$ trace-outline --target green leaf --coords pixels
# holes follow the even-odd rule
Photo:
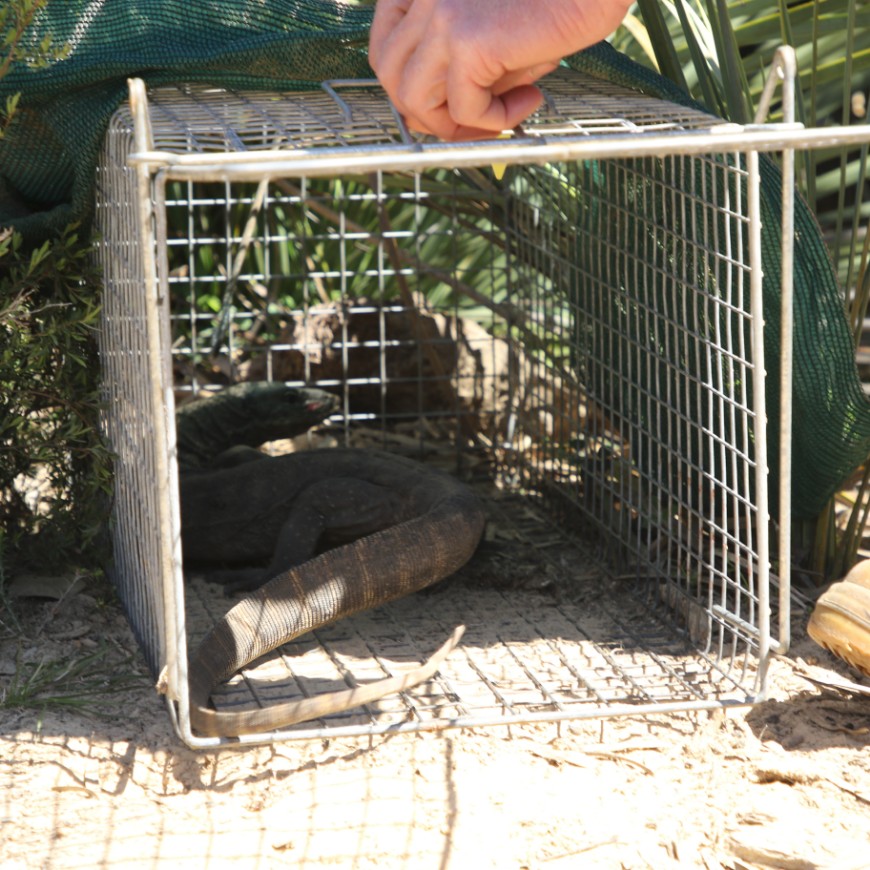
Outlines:
[[[675,0],[675,5],[685,36],[689,53],[695,68],[702,97],[702,102],[712,111],[718,114],[723,114],[724,108],[719,83],[713,75],[708,62],[696,37],[694,28],[689,20],[683,0]]]
[[[675,49],[661,10],[658,0],[637,0],[642,17],[650,36],[661,73],[669,78],[686,91],[689,90]]]

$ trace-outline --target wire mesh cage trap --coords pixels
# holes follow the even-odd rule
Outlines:
[[[491,518],[489,554],[459,580],[301,637],[227,684],[213,701],[228,708],[368,682],[428,653],[458,621],[470,628],[435,679],[398,697],[253,740],[561,720],[751,703],[764,695],[768,656],[788,643],[788,560],[771,577],[772,551],[786,552],[786,522],[769,523],[771,496],[788,517],[788,448],[768,458],[758,201],[759,152],[781,150],[783,124],[723,125],[708,116],[561,69],[545,80],[546,106],[509,140],[452,145],[414,141],[373,82],[329,82],[318,92],[276,95],[181,87],[146,92],[131,82],[131,101],[111,121],[98,171],[97,215],[105,290],[101,347],[106,397],[105,429],[117,456],[113,577],[153,673],[161,673],[179,735],[192,746],[215,745],[189,728],[187,689],[187,647],[229,604],[220,592],[182,570],[174,420],[175,402],[239,379],[273,379],[330,390],[341,402],[319,437],[356,446],[376,445],[449,466],[483,494]],[[791,183],[785,151],[782,282],[788,291]],[[780,463],[780,492],[771,493],[768,462]],[[782,377],[788,378],[788,345],[783,346]],[[788,426],[788,400],[776,425]]]

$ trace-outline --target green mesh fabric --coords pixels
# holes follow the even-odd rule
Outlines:
[[[334,0],[146,0],[53,0],[41,11],[30,36],[36,41],[49,34],[58,45],[71,44],[70,55],[42,70],[16,65],[0,83],[0,105],[9,94],[21,92],[21,108],[0,147],[0,226],[12,224],[32,242],[54,234],[72,220],[87,220],[92,204],[94,167],[107,120],[127,94],[126,78],[140,75],[150,86],[187,80],[238,88],[307,89],[331,78],[370,76],[365,50],[372,9],[344,5]],[[833,269],[816,223],[806,204],[798,200],[796,213],[795,290],[795,406],[793,503],[796,516],[814,517],[841,483],[870,454],[870,409],[857,375],[853,345]],[[774,163],[764,158],[762,191],[767,371],[770,379],[768,410],[773,422],[779,405],[779,195],[782,180]],[[601,44],[568,59],[573,68],[652,95],[697,106],[670,82]],[[771,425],[771,453],[778,451],[776,425]],[[653,286],[633,288],[639,294],[656,294]]]
[[[191,81],[238,88],[291,90],[308,89],[330,78],[371,76],[365,53],[372,10],[328,0],[103,0],[53,0],[44,7],[29,33],[34,44],[49,34],[56,45],[71,45],[69,57],[40,70],[17,64],[0,83],[0,106],[8,95],[21,92],[21,107],[5,139],[0,142],[0,226],[12,223],[27,238],[35,242],[57,232],[71,220],[87,217],[91,206],[93,173],[102,137],[109,118],[127,94],[127,78],[138,75],[150,85]]]
[[[870,455],[870,402],[864,394],[856,366],[855,345],[844,311],[843,299],[819,226],[805,201],[797,196],[794,219],[794,357],[792,462],[792,513],[799,518],[816,517],[836,490]],[[775,467],[780,445],[778,426],[780,402],[781,208],[782,176],[776,164],[764,154],[760,155],[764,298],[766,390],[769,425],[768,452]],[[640,66],[603,43],[568,59],[568,66],[652,96],[704,110],[668,79]],[[642,286],[627,283],[640,306],[660,310],[655,281]],[[698,366],[704,355],[690,348],[685,351],[685,365]],[[680,219],[665,207],[657,211],[675,226]],[[710,459],[700,454],[689,459],[699,468],[705,468]],[[703,409],[686,409],[693,420],[702,422]],[[624,349],[613,347],[614,359],[625,359]],[[638,414],[636,409],[626,409],[630,419]],[[725,479],[724,470],[717,470],[717,479]],[[680,178],[670,178],[668,182],[679,186]],[[703,380],[703,371],[694,373]]]

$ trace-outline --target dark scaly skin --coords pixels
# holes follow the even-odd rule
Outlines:
[[[239,588],[257,588],[223,617],[191,655],[189,672],[191,726],[207,736],[233,736],[280,728],[362,704],[427,680],[460,637],[461,629],[423,666],[413,671],[363,687],[251,711],[218,712],[208,706],[214,687],[255,659],[310,630],[424,588],[453,573],[471,557],[483,532],[484,514],[481,503],[468,487],[449,475],[404,458],[375,450],[325,449],[258,459],[232,467],[181,474],[182,538],[186,562],[236,567],[261,562],[267,567],[230,569],[216,575]],[[338,545],[315,556],[324,547]]]
[[[465,485],[451,477],[401,457],[373,451],[329,449],[271,458],[208,475],[192,475],[182,482],[182,505],[197,507],[183,511],[183,537],[196,529],[200,559],[209,551],[220,561],[232,562],[248,548],[259,557],[279,554],[259,577],[274,577],[232,608],[195,650],[190,661],[191,724],[199,733],[212,736],[229,736],[276,729],[358,705],[425,680],[437,669],[440,657],[419,672],[351,691],[245,712],[217,712],[207,706],[212,689],[250,662],[310,630],[424,588],[455,572],[474,552],[484,527],[483,505]],[[319,540],[363,536],[295,565],[291,554],[299,552],[304,560]],[[293,513],[303,517],[304,535],[294,525]],[[213,523],[214,537],[204,533],[203,520]],[[238,538],[227,533],[234,524],[242,531]],[[234,494],[218,504],[215,499],[221,492]],[[279,558],[290,559],[276,574]]]
[[[257,447],[270,440],[293,437],[302,434],[334,413],[338,407],[338,397],[318,389],[293,387],[280,382],[244,382],[224,388],[218,393],[197,398],[176,408],[176,436],[179,468],[182,472],[208,467],[218,456],[237,446]]]

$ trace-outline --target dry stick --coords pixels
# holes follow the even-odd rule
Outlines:
[[[231,307],[239,277],[253,239],[258,217],[264,203],[268,188],[268,179],[262,179],[258,185],[239,244],[228,275],[226,284],[222,295],[221,312],[212,342],[211,353],[216,354],[222,342],[224,335],[228,333],[231,316]]]
[[[331,301],[322,277],[316,274],[316,265],[310,254],[305,254],[305,261],[306,267],[313,282],[319,298],[324,305],[329,305]],[[261,309],[254,323],[249,331],[249,335],[255,339],[266,322],[266,311]],[[265,292],[259,295],[268,302],[274,300],[275,294],[271,289],[263,287]],[[257,285],[252,282],[251,287],[256,290]]]
[[[854,789],[843,781],[824,776],[820,778],[832,785],[855,798],[860,802],[866,804],[870,804],[870,796],[867,795]]]
[[[323,280],[321,276],[315,274],[310,276],[313,282],[318,295],[323,305],[330,305],[332,301]],[[306,267],[310,273],[316,272],[316,265],[311,255],[306,255],[305,259]]]
[[[554,861],[559,861],[595,850],[602,847],[616,845],[624,845],[618,836],[614,835],[606,840],[588,845],[568,852],[560,853],[556,855],[548,856],[539,859],[541,863],[546,863]]]
[[[542,746],[536,746],[529,749],[530,753],[544,760],[567,764],[578,767],[585,767],[584,757],[592,757],[624,763],[641,770],[647,775],[655,775],[651,769],[637,760],[620,755],[617,752],[594,748],[586,748],[571,752],[565,752]]]

